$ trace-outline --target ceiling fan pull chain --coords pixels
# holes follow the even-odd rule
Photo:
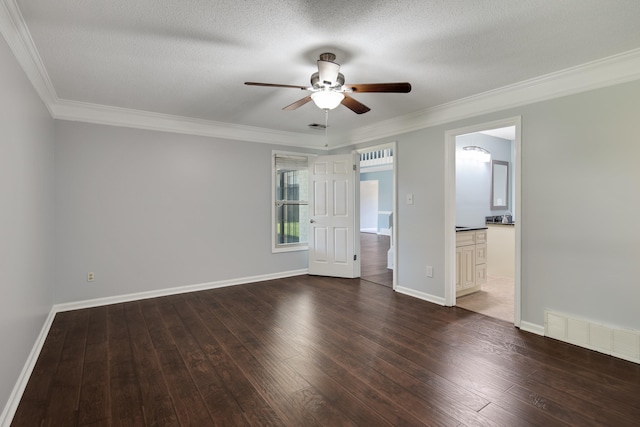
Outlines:
[[[329,110],[325,108],[325,148],[329,147],[328,146],[328,122]]]

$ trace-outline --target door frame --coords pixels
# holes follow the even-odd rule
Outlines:
[[[390,148],[393,153],[392,176],[392,210],[393,214],[392,221],[392,230],[391,241],[394,248],[393,259],[394,267],[392,273],[392,289],[396,290],[397,285],[398,265],[398,243],[397,238],[398,234],[397,195],[397,162],[398,158],[397,153],[397,141],[391,141],[391,142],[357,149],[353,152],[359,154],[371,151],[380,150]],[[357,172],[357,182],[356,189],[357,193],[356,198],[358,221],[358,249],[359,247],[359,214],[360,196],[359,192],[360,170],[360,166],[358,161]],[[359,253],[360,259],[362,256],[360,250]]]
[[[517,116],[494,121],[482,123],[461,128],[452,129],[445,132],[445,169],[444,244],[445,254],[444,258],[445,266],[444,278],[445,292],[445,306],[456,306],[456,269],[455,262],[456,240],[455,228],[456,224],[456,181],[455,177],[456,171],[455,157],[456,147],[456,137],[460,135],[510,126],[515,126],[515,138],[514,142],[515,158],[514,188],[515,232],[514,313],[514,325],[520,328],[521,318],[521,221],[522,216],[521,201],[521,116]]]

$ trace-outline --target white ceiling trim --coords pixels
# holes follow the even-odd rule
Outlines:
[[[55,103],[58,99],[57,95],[40,57],[15,0],[0,0],[0,32],[4,37],[19,63],[51,114],[51,105]]]
[[[150,112],[59,99],[31,37],[15,0],[0,0],[0,31],[37,92],[55,119],[86,122],[248,141],[304,147],[318,148],[324,146],[324,138],[320,136],[188,118]],[[640,48],[630,51],[455,101],[360,128],[345,134],[333,136],[330,149],[374,140],[467,118],[629,81],[640,79]]]
[[[123,108],[65,100],[60,100],[50,107],[54,119],[84,122],[143,129],[220,138],[299,147],[316,148],[322,148],[325,143],[324,137],[256,127],[245,126],[205,120]]]
[[[438,125],[493,112],[604,87],[640,79],[640,48],[630,51],[507,86],[420,111],[407,115],[379,122],[374,125],[357,129],[346,137],[346,145],[365,142]]]
[[[270,129],[237,125],[226,123],[195,119],[137,110],[65,100],[58,97],[29,32],[15,0],[0,0],[0,31],[33,86],[54,119],[85,122],[118,126],[221,138],[300,147],[319,148],[325,145],[324,137],[299,133],[286,132]]]

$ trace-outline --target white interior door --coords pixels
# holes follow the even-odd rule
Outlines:
[[[356,186],[358,179],[356,163],[356,157],[353,153],[344,155],[321,156],[310,158],[309,173],[310,196],[309,205],[309,274],[338,277],[354,278],[360,276],[359,241],[355,237],[358,230],[358,217],[356,213]]]

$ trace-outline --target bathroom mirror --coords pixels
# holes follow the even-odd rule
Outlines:
[[[491,175],[491,209],[508,209],[509,199],[509,162],[497,160],[492,160]]]

